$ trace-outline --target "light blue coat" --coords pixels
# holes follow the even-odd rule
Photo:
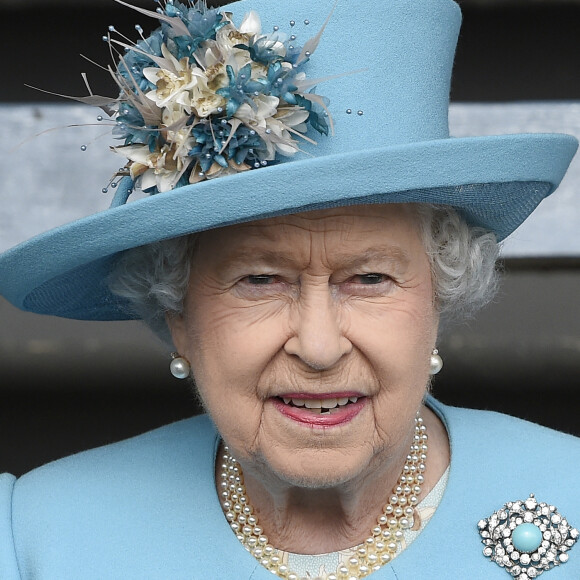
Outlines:
[[[65,458],[42,467],[18,479],[8,474],[0,476],[0,580],[271,580],[273,576],[242,548],[226,523],[214,488],[214,462],[219,438],[208,416],[201,416],[164,427],[132,439]],[[571,524],[580,527],[580,439],[566,435],[499,414],[448,407],[430,399],[430,404],[444,421],[450,435],[452,454],[450,477],[441,505],[419,538],[389,566],[370,576],[379,580],[510,580],[508,572],[484,557],[476,523],[511,500],[526,499],[533,492],[538,500],[555,505]],[[580,547],[578,543],[571,550],[569,562],[542,575],[542,580],[580,580]]]

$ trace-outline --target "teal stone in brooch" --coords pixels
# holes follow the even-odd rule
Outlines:
[[[543,539],[543,535],[539,527],[532,523],[522,523],[514,529],[511,535],[512,544],[517,551],[527,553],[535,552],[540,546]]]
[[[531,493],[528,499],[509,502],[489,517],[478,521],[478,529],[484,545],[483,554],[508,572],[515,580],[533,580],[545,572],[568,561],[569,551],[575,544],[580,534],[578,530],[572,527],[553,505],[537,501]]]

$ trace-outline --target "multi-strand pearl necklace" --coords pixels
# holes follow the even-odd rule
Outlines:
[[[351,557],[346,564],[341,564],[335,572],[328,575],[328,580],[363,578],[390,562],[395,556],[403,538],[404,531],[413,527],[415,508],[418,504],[424,477],[425,465],[427,454],[427,437],[426,428],[420,415],[417,413],[412,444],[397,485],[393,488],[392,493],[369,537],[355,548],[356,556]],[[219,483],[221,504],[226,517],[241,544],[266,568],[279,577],[289,580],[299,580],[298,575],[292,572],[282,560],[281,551],[270,545],[248,500],[241,467],[235,458],[230,455],[228,447],[224,446]]]

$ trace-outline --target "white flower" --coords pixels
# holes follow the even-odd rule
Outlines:
[[[302,107],[296,106],[287,106],[278,108],[280,102],[277,97],[260,95],[253,99],[255,107],[245,103],[240,106],[234,116],[247,126],[256,130],[264,141],[267,148],[267,154],[262,158],[266,160],[273,160],[277,152],[285,156],[293,156],[299,149],[297,142],[293,137],[295,133],[304,134],[308,131],[306,123],[310,113]]]
[[[192,99],[192,107],[200,118],[205,118],[213,114],[217,113],[219,109],[225,107],[226,103],[225,99],[222,97],[209,90],[207,91],[194,91],[194,95]]]
[[[160,193],[173,189],[184,172],[191,163],[193,159],[177,155],[175,146],[165,145],[160,149],[151,153],[147,145],[131,145],[113,148],[115,152],[122,155],[130,160],[130,175],[133,180],[140,179],[140,186],[144,190],[156,187]]]
[[[189,92],[197,83],[199,78],[204,76],[204,72],[199,68],[190,66],[187,56],[178,61],[169,51],[164,44],[162,50],[164,56],[173,70],[166,68],[148,67],[143,70],[143,74],[148,80],[156,85],[156,89],[150,92],[146,95],[150,100],[154,101],[159,108],[162,108],[172,101],[188,106],[189,102]]]
[[[261,32],[261,21],[260,17],[258,13],[253,10],[246,14],[240,26],[239,25],[239,30],[242,34],[255,35],[259,35]]]
[[[279,109],[275,115],[266,120],[267,128],[278,139],[272,139],[271,144],[276,152],[286,156],[293,156],[299,149],[296,141],[289,130],[289,128],[298,133],[307,133],[307,128],[306,121],[309,116],[309,112],[302,107],[294,106]]]
[[[244,34],[242,33],[231,24],[229,24],[219,30],[216,34],[215,44],[218,48],[219,53],[222,55],[222,58],[226,59],[231,55],[235,55],[245,53],[247,59],[248,58],[247,53],[244,49],[234,48],[237,45],[247,45],[252,35]],[[204,43],[210,45],[214,41],[209,40]]]
[[[253,100],[255,108],[246,103],[242,104],[235,113],[234,117],[239,119],[245,124],[252,127],[261,127],[266,128],[266,120],[276,114],[279,103],[279,98],[267,95],[258,95]]]
[[[212,179],[228,175],[232,175],[250,170],[252,168],[245,163],[237,164],[229,158],[227,167],[223,167],[214,161],[210,167],[205,173],[201,171],[200,163],[197,163],[191,172],[189,179],[189,183],[198,183],[207,179]]]
[[[214,92],[228,85],[229,81],[226,70],[226,54],[222,51],[220,46],[215,41],[207,41],[203,46],[199,48],[195,55],[198,62],[204,70],[206,83],[208,89]]]
[[[193,139],[191,136],[191,126],[186,124],[190,116],[183,106],[174,103],[171,107],[166,107],[163,111],[163,124],[160,131],[165,141],[173,148],[175,157],[186,157],[188,153],[194,145]]]
[[[306,122],[310,113],[305,109],[298,106],[293,106],[279,109],[274,117],[268,119],[267,124],[274,132],[285,131],[288,127],[300,133],[307,133],[307,126]]]

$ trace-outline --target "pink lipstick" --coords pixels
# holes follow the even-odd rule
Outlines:
[[[339,392],[335,393],[318,394],[290,393],[271,399],[279,412],[290,419],[309,426],[322,428],[335,426],[347,423],[353,419],[364,407],[367,399],[359,393],[353,392]]]

